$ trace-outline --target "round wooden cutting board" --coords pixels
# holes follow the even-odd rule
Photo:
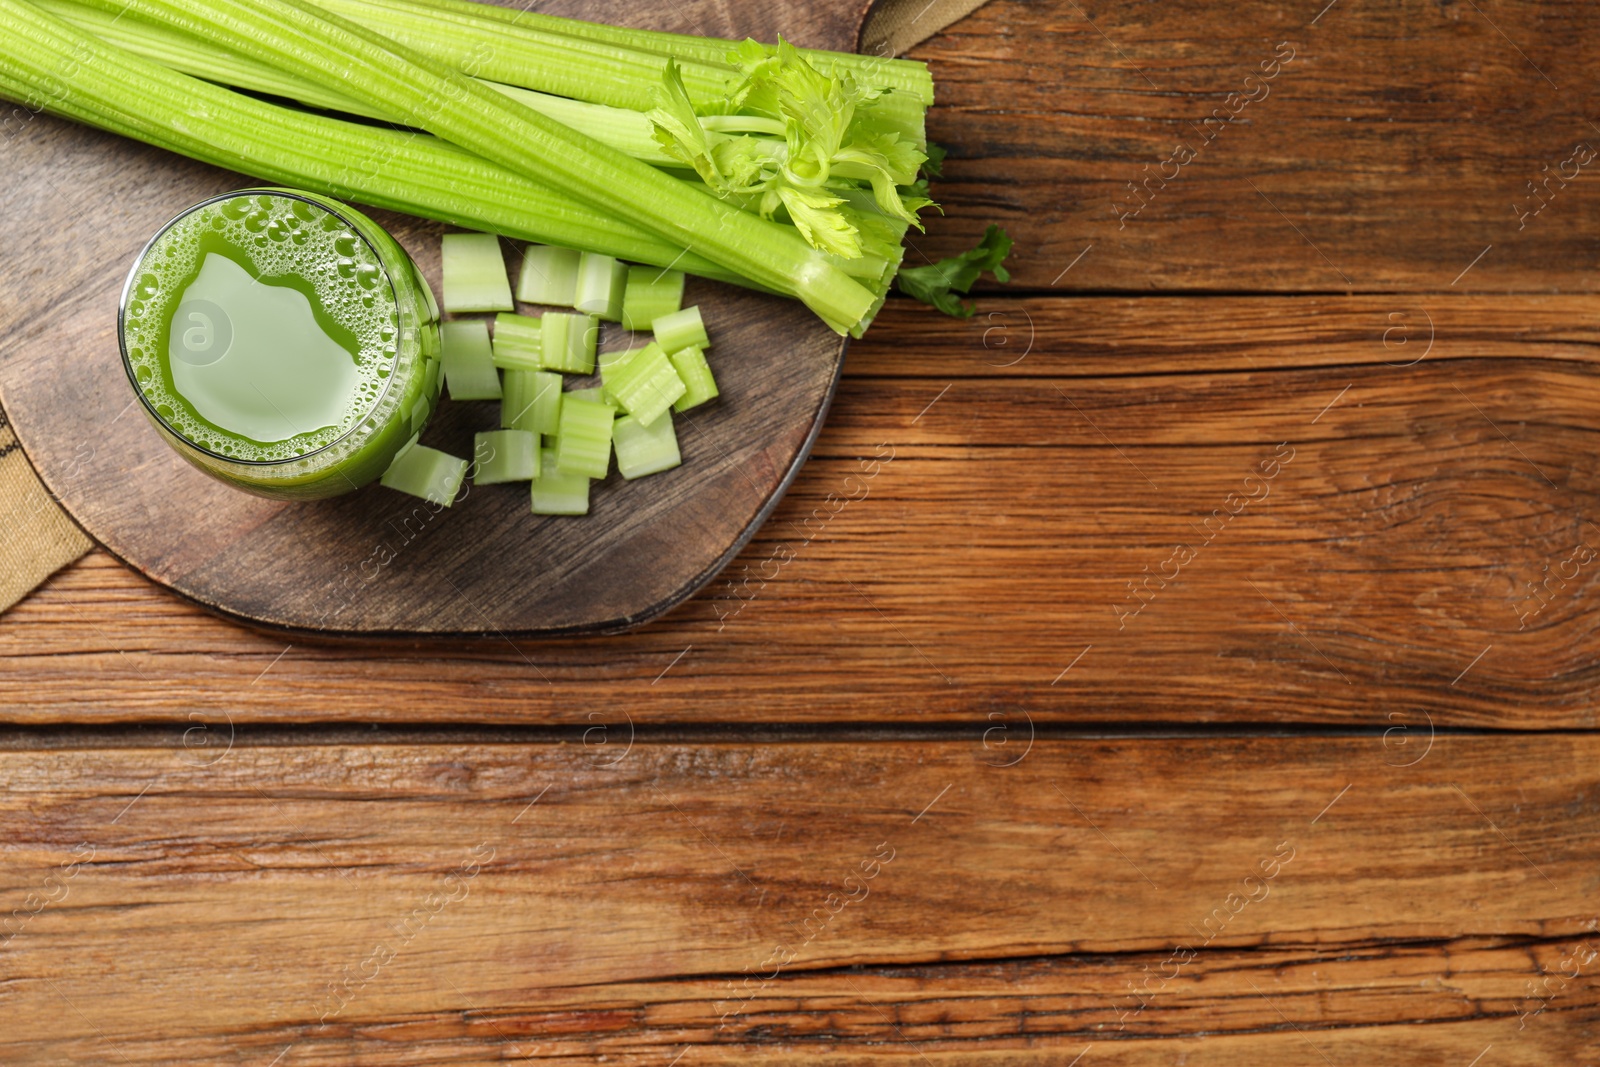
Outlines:
[[[251,624],[324,635],[547,635],[617,631],[664,613],[710,580],[752,536],[802,463],[827,411],[847,345],[797,303],[691,278],[684,300],[701,306],[714,344],[710,354],[723,397],[678,419],[683,466],[630,484],[615,474],[593,487],[588,517],[534,517],[525,484],[473,488],[444,512],[375,485],[329,502],[287,504],[258,499],[208,479],[177,456],[146,421],[122,370],[114,328],[120,286],[141,245],[170,217],[201,198],[258,182],[41,114],[8,133],[3,215],[9,233],[0,267],[0,397],[30,460],[46,485],[84,530],[134,570],[207,607]],[[620,24],[730,37],[785,38],[805,47],[854,49],[870,0],[808,0],[731,5],[715,0],[554,0],[538,10]],[[499,426],[493,403],[445,403],[423,436],[424,443],[470,458],[474,432]],[[418,262],[438,291],[439,224],[373,210]],[[625,334],[608,325],[602,348],[624,347]]]

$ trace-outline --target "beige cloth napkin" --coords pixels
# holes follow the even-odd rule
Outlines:
[[[0,410],[0,612],[10,607],[59,569],[83,556],[92,543],[62,510],[40,482],[17,443],[4,413]],[[870,14],[862,36],[862,53],[896,57],[981,6],[986,0],[883,0]]]
[[[84,555],[91,543],[43,487],[21,450],[4,412],[0,410],[0,611],[8,608],[60,568]]]

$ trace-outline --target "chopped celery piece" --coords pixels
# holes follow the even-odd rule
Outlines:
[[[582,314],[548,313],[542,317],[541,360],[548,369],[577,374],[593,373],[599,330],[598,321],[592,316]]]
[[[420,434],[432,412],[432,397],[425,394],[417,399],[410,410],[409,427],[414,434]]]
[[[682,272],[646,266],[632,266],[628,271],[621,322],[625,329],[637,331],[649,331],[657,319],[680,310],[684,291],[685,277]]]
[[[514,306],[505,265],[498,237],[492,234],[456,233],[443,236],[442,255],[444,309],[448,312],[476,312],[512,310]]]
[[[525,251],[517,289],[517,299],[529,303],[568,307],[574,306],[580,253],[574,249],[540,245],[529,245]]]
[[[436,353],[427,362],[424,372],[423,394],[436,400],[440,392],[439,380],[442,369],[442,364]]]
[[[612,430],[615,414],[609,406],[599,402],[568,397],[562,399],[556,443],[557,468],[564,474],[576,474],[598,479],[605,477],[609,466]]]
[[[639,350],[627,362],[612,368],[604,387],[626,413],[636,418],[644,426],[651,425],[686,393],[686,388],[660,344],[653,343]]]
[[[561,379],[558,374],[542,371],[507,370],[505,374],[505,396],[502,402],[501,423],[503,428],[520,430],[536,434],[553,434],[557,432],[562,401]]]
[[[427,446],[412,444],[397,455],[381,479],[381,485],[449,507],[458,493],[468,467],[468,462]]]
[[[492,359],[492,352],[486,320],[458,320],[442,323],[441,328],[441,358],[451,400],[477,400],[502,399],[501,383]]]
[[[620,409],[614,400],[608,396],[602,387],[592,387],[567,391],[564,395],[564,399],[579,399],[603,404],[612,409],[614,413],[620,413]]]
[[[476,433],[475,438],[476,472],[473,479],[476,486],[530,480],[538,476],[540,453],[537,436],[529,432],[517,430],[499,430]]]
[[[681,462],[681,455],[671,415],[659,419],[649,426],[642,425],[635,417],[627,416],[617,420],[613,429],[613,440],[618,469],[624,478],[633,479],[677,467]]]
[[[628,268],[613,257],[597,253],[583,252],[579,264],[576,298],[573,305],[578,311],[597,316],[608,321],[620,321]]]
[[[656,340],[666,352],[672,352],[689,347],[709,347],[709,340],[698,305],[657,318],[652,326]]]
[[[696,407],[720,395],[718,388],[702,348],[690,347],[671,353],[669,359],[686,388],[684,393],[673,405],[674,411],[683,412]]]
[[[510,313],[502,313],[496,316],[493,340],[493,363],[499,369],[532,371],[543,369],[542,358],[542,324],[539,319]]]
[[[545,449],[541,453],[539,476],[532,480],[531,491],[532,513],[543,515],[583,515],[588,513],[590,479],[582,475],[563,473],[558,469],[555,450]]]

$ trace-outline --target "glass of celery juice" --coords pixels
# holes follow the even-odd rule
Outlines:
[[[402,247],[378,225],[345,205],[319,195],[283,189],[248,189],[208,199],[172,219],[146,246],[128,276],[119,311],[119,334],[125,370],[149,418],[174,448],[205,473],[254,494],[283,499],[323,498],[354,490],[379,478],[400,449],[422,430],[440,393],[438,309],[428,285]]]

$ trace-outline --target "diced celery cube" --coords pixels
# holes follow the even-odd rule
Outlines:
[[[660,344],[652,343],[638,351],[626,362],[612,368],[604,388],[626,413],[635,417],[645,426],[651,425],[686,393],[686,388]]]
[[[680,311],[686,278],[682,272],[646,266],[633,266],[628,269],[622,313],[622,324],[625,329],[637,331],[651,330],[656,319]]]
[[[492,234],[458,233],[445,235],[442,242],[443,298],[444,310],[448,312],[476,312],[510,310],[514,307],[506,267],[498,237]]]
[[[453,503],[467,471],[468,462],[427,446],[414,444],[399,453],[381,479],[381,485],[449,507]]]
[[[613,429],[613,440],[618,469],[624,478],[633,479],[677,467],[681,462],[681,455],[671,415],[667,415],[648,426],[641,424],[635,417],[627,416],[617,420]]]
[[[656,340],[666,352],[673,352],[689,347],[708,348],[710,343],[698,305],[658,317],[651,326]]]
[[[475,434],[475,464],[474,485],[485,485],[530,480],[538,475],[540,455],[536,435],[520,430],[498,430]]]
[[[506,396],[502,403],[501,422],[503,428],[520,430],[535,434],[552,434],[557,432],[562,401],[562,382],[559,374],[543,371],[507,370],[505,374]]]
[[[486,320],[475,319],[445,322],[441,327],[441,357],[451,400],[477,400],[498,399],[502,398],[502,388],[492,357],[492,351]]]
[[[626,284],[628,268],[613,257],[591,252],[583,252],[579,262],[576,298],[573,305],[578,311],[594,315],[609,321],[619,321]]]
[[[669,359],[686,388],[685,393],[673,405],[674,411],[683,412],[696,407],[720,395],[719,391],[702,348],[690,347],[670,354]]]
[[[432,398],[426,394],[418,397],[412,406],[409,417],[409,426],[414,436],[421,433],[432,413]]]
[[[525,251],[517,289],[517,298],[528,303],[569,307],[574,305],[580,255],[577,250],[550,246],[528,245]]]
[[[556,443],[557,466],[563,474],[577,474],[596,479],[604,478],[608,471],[611,448],[612,428],[615,417],[614,410],[602,403],[569,397],[562,400]]]
[[[442,371],[442,363],[436,352],[427,361],[424,370],[423,394],[431,399],[437,399],[441,391],[440,378]]]
[[[539,319],[512,313],[502,313],[496,316],[493,337],[493,361],[495,366],[501,369],[535,370],[544,369],[541,361],[542,341],[542,324]]]
[[[591,479],[582,475],[563,473],[559,470],[554,450],[545,449],[541,454],[540,475],[532,480],[531,491],[532,513],[542,515],[583,515],[588,513]]]
[[[620,409],[613,399],[609,397],[601,386],[588,388],[569,390],[564,395],[564,399],[578,399],[605,404],[612,409],[614,413],[619,413]]]
[[[592,316],[580,314],[548,313],[542,317],[541,360],[546,368],[572,374],[588,374],[593,372],[599,332],[598,320]]]

